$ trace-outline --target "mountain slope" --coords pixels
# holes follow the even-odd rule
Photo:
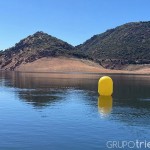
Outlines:
[[[82,44],[76,47],[77,51],[76,53],[79,53],[85,57],[89,58],[98,62],[103,66],[107,68],[116,68],[118,69],[122,67],[122,65],[127,64],[150,64],[150,21],[148,22],[143,22],[131,23],[125,24],[123,25],[107,31],[101,34],[97,35],[95,35],[91,38]]]
[[[26,70],[36,70],[40,71],[45,67],[44,72],[49,71],[47,72],[63,70],[67,71],[71,70],[76,72],[77,71],[82,70],[82,72],[88,72],[88,68],[92,72],[100,70],[104,69],[106,73],[106,69],[125,70],[131,70],[133,71],[138,70],[139,73],[142,68],[145,70],[149,70],[150,73],[150,21],[148,22],[144,22],[130,23],[108,30],[101,34],[95,35],[91,38],[82,44],[75,47],[61,40],[54,37],[43,32],[38,32],[25,38],[19,42],[15,44],[15,46],[0,52],[0,70],[16,70],[21,71]],[[53,58],[59,58],[57,59],[51,59]],[[49,64],[51,66],[46,66]],[[41,64],[41,66],[37,66]]]
[[[45,33],[41,32],[36,32],[36,33],[24,39],[17,43],[14,47],[7,49],[2,53],[1,54],[1,59],[0,63],[1,69],[9,70],[13,70],[18,66],[23,63],[29,63],[34,61],[43,57],[49,57],[63,56],[61,55],[65,56],[69,55],[70,51],[71,51],[75,48],[74,47],[67,43],[63,41],[49,35]]]

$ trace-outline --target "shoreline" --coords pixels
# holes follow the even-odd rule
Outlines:
[[[101,75],[105,74],[108,75],[106,74],[111,75],[141,75],[150,76],[150,73],[135,73],[137,72],[133,73],[132,71],[126,72],[122,72],[122,70],[119,72],[118,70],[114,70],[118,72],[115,72],[111,71],[113,72],[62,72],[64,71],[60,72],[59,71],[53,72],[44,72],[40,71],[42,72],[38,71],[39,72],[33,71],[34,72],[28,71],[18,71],[4,70],[0,70],[0,72],[5,72],[20,73],[26,73],[24,74],[28,73],[37,74],[35,73],[42,74],[68,74],[72,75],[70,74],[77,75],[83,75],[81,74],[85,75],[83,74],[88,75]]]
[[[89,60],[73,58],[59,57],[56,58],[42,58],[37,60],[30,63],[23,63],[15,68],[16,69],[11,72],[33,73],[42,73],[61,74],[110,74],[129,75],[150,75],[150,64],[146,65],[130,65],[126,66],[126,69],[123,69],[124,66],[121,67],[123,68],[119,70],[115,69],[108,69],[104,68],[100,65],[99,64]],[[1,73],[3,71],[12,71],[8,68],[3,68],[5,69],[0,69]]]

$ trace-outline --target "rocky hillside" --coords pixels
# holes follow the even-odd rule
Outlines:
[[[0,51],[0,68],[6,70],[13,70],[18,66],[22,64],[29,63],[34,61],[43,57],[48,57],[65,56],[69,56],[70,50],[71,52],[74,48],[74,47],[63,41],[49,35],[45,33],[41,32],[36,32],[36,33],[24,39],[19,42],[13,47],[5,50],[4,52]]]
[[[101,34],[97,35],[95,35],[91,38],[82,44],[76,47],[77,51],[77,55],[81,55],[84,57],[86,57],[96,61],[106,68],[116,69],[121,69],[123,65],[128,64],[150,64],[150,21],[148,22],[141,22],[124,24],[124,25],[108,30],[105,32]]]
[[[82,44],[75,47],[61,40],[42,32],[36,32],[35,34],[31,35],[17,43],[14,47],[7,49],[4,51],[0,51],[0,69],[5,70],[16,70],[19,66],[31,63],[42,58],[63,57],[63,59],[77,57],[78,61],[82,59],[88,59],[93,61],[97,63],[104,68],[126,70],[135,70],[134,66],[140,65],[140,69],[143,65],[147,68],[150,64],[150,21],[146,22],[128,23],[123,25],[107,31],[101,34],[95,35],[91,38]],[[71,68],[71,64],[67,64],[67,60],[65,65]],[[149,64],[146,67],[145,64]],[[43,61],[42,64],[44,66]],[[61,65],[60,64],[57,68]],[[45,64],[46,67],[46,61]],[[31,65],[26,65],[29,66]]]

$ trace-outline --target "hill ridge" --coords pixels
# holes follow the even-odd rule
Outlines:
[[[134,22],[127,23],[112,29],[106,30],[106,32],[99,34],[93,36],[82,44],[75,46],[75,47],[62,40],[52,36],[42,31],[38,31],[33,34],[28,36],[17,43],[13,47],[9,48],[4,51],[0,51],[0,68],[4,70],[15,70],[19,66],[26,63],[30,63],[44,57],[57,57],[61,56],[66,57],[70,57],[82,59],[88,59],[93,61],[105,68],[114,69],[124,69],[124,65],[135,64],[150,64],[150,21]]]
[[[7,49],[1,53],[1,57],[0,64],[1,69],[10,70],[14,70],[15,68],[23,63],[29,63],[34,61],[43,57],[54,57],[64,55],[64,56],[68,56],[70,52],[68,51],[72,51],[74,48],[73,46],[59,39],[41,31],[39,31],[31,35],[30,35],[25,38],[21,40],[12,47],[8,49]]]
[[[78,52],[95,61],[98,62],[106,68],[117,69],[115,68],[119,69],[121,65],[128,64],[150,64],[150,21],[146,22],[133,22],[122,25],[115,28],[114,29],[110,29],[103,33],[95,35],[86,41],[82,44],[76,46],[76,48]]]

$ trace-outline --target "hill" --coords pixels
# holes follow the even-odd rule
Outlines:
[[[3,52],[0,53],[1,57],[0,58],[0,65],[1,69],[8,70],[15,70],[16,67],[22,64],[30,63],[41,58],[46,57],[50,57],[65,56],[69,56],[70,51],[71,51],[75,48],[69,44],[68,43],[54,37],[43,32],[36,32],[35,34],[31,35],[17,43],[16,44],[14,47],[7,49]]]
[[[109,30],[101,34],[95,35],[91,38],[82,44],[75,47],[71,45],[64,41],[40,31],[23,39],[19,42],[15,44],[15,46],[0,52],[0,69],[3,70],[31,71],[46,72],[63,72],[61,71],[70,72],[105,72],[122,73],[125,71],[115,71],[120,70],[134,71],[136,73],[150,73],[150,21],[148,22],[142,22],[128,23]],[[105,69],[114,69],[112,70],[107,70]]]
[[[116,69],[123,69],[124,66],[130,64],[150,64],[150,21],[148,22],[142,22],[128,23],[120,26],[113,29],[108,30],[105,32],[101,34],[95,35],[91,38],[82,44],[75,47],[77,49],[76,53],[82,55],[82,56],[90,59],[100,63],[103,67],[107,68]]]

